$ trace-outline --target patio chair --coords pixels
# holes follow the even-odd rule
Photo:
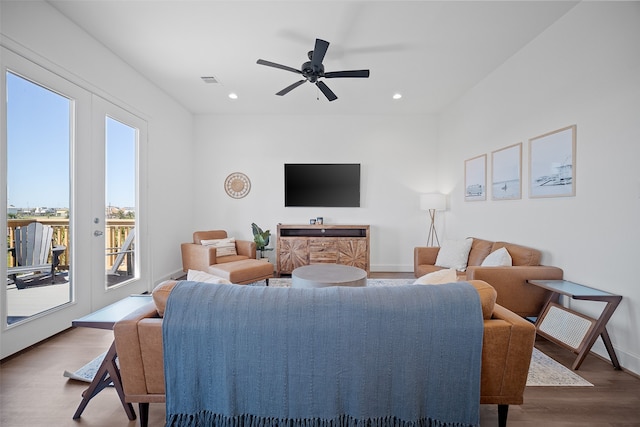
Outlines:
[[[56,246],[51,250],[53,231],[53,227],[36,222],[32,222],[25,226],[15,228],[15,235],[14,248],[8,248],[14,260],[14,266],[8,267],[7,272],[8,276],[16,285],[20,289],[24,287],[19,281],[16,275],[33,272],[50,272],[52,283],[55,283],[55,270],[59,263],[59,255],[67,249],[62,245]],[[48,261],[51,254],[51,262]]]
[[[108,272],[107,275],[119,275],[119,268],[126,257],[127,276],[132,275],[134,270],[134,248],[133,248],[135,236],[135,228],[132,228],[129,232],[121,248],[116,252],[108,252],[107,255],[110,256],[116,255],[116,258],[111,268]]]

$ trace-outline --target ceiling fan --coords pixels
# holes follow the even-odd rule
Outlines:
[[[300,70],[287,66],[268,61],[262,59],[258,59],[257,64],[268,66],[292,72],[297,74],[301,74],[304,78],[279,91],[276,95],[283,96],[295,88],[307,81],[316,85],[329,101],[333,101],[338,98],[335,94],[320,78],[369,78],[369,70],[351,70],[345,71],[325,72],[322,62],[329,46],[329,42],[321,39],[316,39],[314,50],[308,52],[309,61],[302,65]]]

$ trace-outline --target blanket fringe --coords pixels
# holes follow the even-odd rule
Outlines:
[[[401,420],[395,417],[383,417],[360,419],[348,415],[344,415],[331,419],[314,418],[308,419],[287,419],[257,416],[248,414],[233,416],[226,416],[205,411],[194,414],[172,414],[167,416],[166,427],[478,427],[479,425],[454,422],[447,422],[426,418],[410,421]]]

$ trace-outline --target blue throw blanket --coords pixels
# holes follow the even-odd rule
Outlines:
[[[184,281],[176,285],[168,300],[163,323],[163,336],[166,392],[167,426],[282,427],[368,427],[479,426],[480,375],[483,323],[480,302],[476,291],[468,282],[439,286],[420,285],[370,288],[338,287],[303,289],[216,285]]]

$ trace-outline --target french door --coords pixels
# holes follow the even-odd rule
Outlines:
[[[140,178],[145,172],[141,161],[146,139],[146,125],[144,121],[95,95],[88,90],[2,47],[2,70],[2,129],[0,189],[1,220],[6,226],[8,238],[2,239],[0,269],[0,279],[7,281],[0,286],[0,357],[7,356],[69,327],[72,320],[132,293],[147,290],[141,278],[144,267],[144,223],[141,219],[144,203],[139,194]],[[59,252],[59,262],[54,269],[19,266],[13,252],[16,230],[36,221],[53,230],[50,246]],[[53,256],[48,254],[45,263],[53,264]],[[107,194],[113,199],[109,204]]]
[[[92,176],[91,204],[92,214],[92,229],[90,233],[93,243],[92,258],[92,283],[96,284],[93,288],[92,307],[100,307],[125,297],[135,292],[139,293],[147,290],[142,274],[141,266],[145,265],[144,252],[145,222],[140,220],[146,205],[145,193],[138,190],[145,174],[146,122],[122,108],[94,95],[92,105],[92,125],[93,137],[91,161],[86,163],[92,167],[88,174]]]

